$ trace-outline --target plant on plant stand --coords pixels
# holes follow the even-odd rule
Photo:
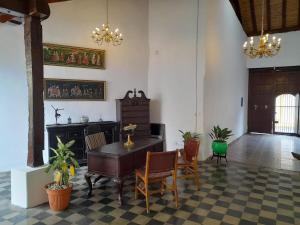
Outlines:
[[[186,154],[185,151],[187,149],[194,149],[195,143],[195,141],[198,142],[198,145],[196,142],[196,146],[197,144],[199,147],[199,142],[200,134],[196,133],[197,132],[193,132],[187,131],[185,132],[181,130],[178,131],[182,134],[182,136],[184,144],[184,149],[179,151],[180,153],[180,155]],[[198,149],[197,150],[198,152]]]
[[[216,127],[215,125],[209,134],[209,135],[213,141],[212,143],[213,155],[211,159],[213,159],[216,155],[217,159],[217,163],[219,162],[219,158],[221,162],[221,158],[225,158],[226,162],[227,162],[226,156],[227,154],[228,146],[227,141],[232,134],[232,131],[227,128],[222,129],[217,125]]]
[[[51,209],[57,211],[61,211],[67,208],[69,204],[72,189],[72,185],[70,182],[71,177],[75,176],[75,168],[79,167],[78,163],[75,159],[74,154],[70,149],[75,142],[74,140],[64,144],[58,136],[57,138],[58,144],[56,149],[51,148],[55,155],[50,158],[50,163],[46,170],[46,173],[53,172],[54,176],[54,182],[50,183],[45,186],[48,195],[49,203]]]

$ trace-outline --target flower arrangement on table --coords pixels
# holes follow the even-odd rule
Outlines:
[[[137,127],[137,125],[135,124],[129,124],[129,125],[124,127],[123,129],[127,134],[127,142],[124,143],[125,148],[126,147],[130,147],[134,145],[134,143],[131,139],[131,135],[132,136],[134,135],[134,131]]]

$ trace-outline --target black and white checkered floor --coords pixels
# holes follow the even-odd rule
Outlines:
[[[86,196],[87,188],[83,176],[86,168],[81,168],[75,182],[70,208],[63,212],[54,212],[50,210],[47,204],[31,209],[21,209],[10,205],[10,173],[0,173],[0,224],[34,224],[38,225],[49,224],[57,224],[61,225],[74,224],[82,225],[95,224],[147,224],[151,225],[168,224],[182,225],[207,224],[211,225],[218,224],[238,224],[247,225],[256,224],[277,225],[300,224],[300,177],[298,173],[283,171],[275,171],[271,169],[248,167],[242,164],[230,162],[227,166],[223,165],[218,166],[214,161],[201,163],[199,170],[200,171],[201,189],[197,191],[192,181],[178,181],[180,204],[179,209],[175,208],[172,194],[166,193],[163,197],[158,196],[151,196],[150,214],[146,214],[144,198],[140,196],[139,200],[134,200],[134,182],[132,178],[126,181],[124,191],[126,204],[119,207],[117,200],[117,190],[112,182],[108,182],[104,186],[99,184],[94,188],[93,196],[89,200]]]

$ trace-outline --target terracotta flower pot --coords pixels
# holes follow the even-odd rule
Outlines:
[[[55,211],[61,211],[67,208],[69,204],[72,190],[72,186],[69,186],[68,188],[61,190],[51,190],[47,188],[49,184],[45,186],[48,197],[50,208]]]

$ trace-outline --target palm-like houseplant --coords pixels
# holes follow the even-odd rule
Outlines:
[[[74,140],[64,144],[58,136],[57,138],[58,144],[56,149],[51,148],[55,155],[50,158],[50,163],[45,172],[53,172],[54,176],[54,182],[46,185],[46,189],[48,196],[50,208],[56,211],[61,211],[68,207],[70,199],[72,189],[72,185],[70,182],[71,177],[75,176],[75,168],[79,168],[78,162],[74,159],[75,154],[70,149],[75,142]]]
[[[222,129],[217,125],[216,127],[215,125],[209,134],[209,135],[213,141],[212,143],[213,155],[214,156],[223,157],[227,158],[226,157],[228,146],[227,141],[229,138],[229,137],[233,135],[231,130],[230,130],[227,128]]]
[[[198,140],[200,136],[199,134],[194,132],[195,133],[188,131],[185,132],[181,130],[178,131],[182,134],[183,141],[185,144],[190,140]]]

